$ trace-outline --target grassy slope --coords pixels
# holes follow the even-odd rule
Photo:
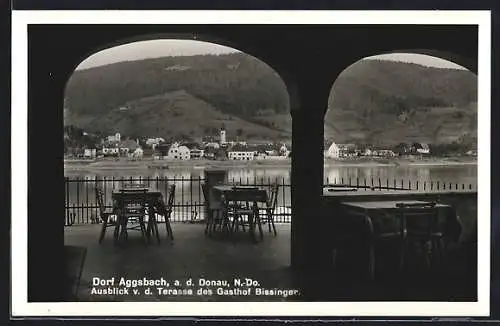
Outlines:
[[[224,124],[230,138],[236,138],[236,130],[241,129],[245,139],[291,137],[291,118],[287,111],[288,106],[282,82],[269,68],[245,55],[233,54],[226,56],[202,56],[152,59],[115,64],[76,72],[69,82],[66,95],[69,109],[65,114],[66,122],[93,131],[111,132],[117,130],[125,134],[167,137],[180,134],[198,136],[205,133],[206,128],[219,128]],[[477,139],[477,77],[467,71],[429,68],[413,64],[382,61],[366,60],[357,63],[343,72],[334,84],[325,121],[325,137],[338,142],[393,143],[419,141],[433,143],[448,142],[460,139]],[[174,65],[190,68],[186,70],[167,70]],[[131,108],[126,111],[118,111],[123,106]]]

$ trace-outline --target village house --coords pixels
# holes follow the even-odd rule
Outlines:
[[[427,143],[414,143],[412,146],[411,151],[412,153],[425,154],[430,154],[430,149]]]
[[[217,150],[212,148],[206,148],[208,149],[204,150],[204,158],[209,159],[215,159]]]
[[[172,144],[170,143],[164,142],[155,147],[155,153],[154,155],[159,157],[160,158],[167,158],[168,156],[169,151]]]
[[[338,146],[335,142],[332,142],[332,143],[326,151],[325,150],[324,156],[327,158],[339,158],[340,156],[340,150]]]
[[[119,150],[119,154],[122,156],[128,156],[135,152],[137,148],[141,147],[140,146],[136,140],[126,139],[128,140],[121,141],[118,145]]]
[[[166,139],[159,137],[155,138],[148,138],[145,143],[153,149],[154,149],[160,144],[166,141],[164,140]]]
[[[204,143],[205,150],[206,149],[210,148],[214,149],[218,149],[220,148],[220,144],[216,142],[207,142],[209,143]]]
[[[466,153],[466,155],[471,156],[477,156],[477,144],[473,144],[470,149]]]
[[[104,145],[106,146],[103,146],[101,151],[104,157],[105,156],[118,156],[120,152],[118,147],[114,146]]]
[[[193,159],[200,159],[204,157],[204,150],[196,148],[192,148],[191,150],[190,148],[190,158]]]
[[[121,141],[121,137],[120,133],[116,133],[115,135],[111,135],[107,137],[107,141],[111,143],[117,142],[115,143],[117,143]]]
[[[397,155],[394,152],[394,151],[387,149],[378,149],[380,150],[376,150],[376,156],[381,157],[394,157]]]
[[[357,147],[355,144],[336,144],[335,142],[331,142],[333,143],[329,146],[328,150],[325,151],[324,156],[327,158],[342,158],[358,156],[358,152]]]
[[[178,145],[180,144],[176,142],[171,145],[167,157],[170,159],[183,160],[189,160],[190,158],[190,151],[188,147],[182,145]]]
[[[256,149],[252,149],[246,146],[236,145],[230,148],[227,153],[229,161],[230,160],[254,160],[258,152]]]
[[[96,158],[97,154],[97,150],[94,148],[87,148],[85,149],[84,150],[84,155],[82,155],[86,158],[90,158],[91,159]]]
[[[279,150],[279,155],[282,156],[288,157],[290,153],[290,151],[285,144],[282,144],[282,145]]]
[[[228,151],[228,158],[231,160],[254,160],[256,155],[256,153],[252,151]]]
[[[354,144],[348,143],[350,144],[338,144],[339,150],[339,157],[343,158],[348,157],[353,157],[358,155],[357,148],[358,147]]]
[[[136,158],[143,158],[144,154],[144,152],[142,148],[141,147],[137,147],[133,152],[129,152],[129,157]]]

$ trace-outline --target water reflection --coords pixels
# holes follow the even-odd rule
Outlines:
[[[384,183],[388,181],[390,183],[403,181],[420,182],[436,182],[477,184],[477,165],[451,166],[404,166],[354,167],[333,167],[325,168],[324,175],[325,182],[334,183],[348,182],[355,183],[359,181],[360,185],[365,182],[370,183],[372,179],[377,183],[379,179]],[[143,179],[175,179],[177,183],[186,180],[204,179],[204,169],[179,169],[137,171],[119,170],[111,170],[91,172],[87,171],[66,171],[66,176],[72,178],[78,178],[91,180],[98,179],[114,180],[118,183],[124,180]],[[229,180],[234,182],[251,183],[258,183],[278,179],[286,184],[290,184],[290,168],[265,168],[257,167],[255,168],[227,168]]]

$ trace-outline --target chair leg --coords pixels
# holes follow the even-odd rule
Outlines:
[[[405,238],[403,238],[401,244],[400,254],[399,267],[399,271],[402,272],[404,268],[405,264],[405,260],[407,252],[407,244],[408,246],[407,239]]]
[[[144,217],[140,217],[139,219],[139,223],[145,246],[148,246],[149,242],[149,238],[144,219]],[[148,220],[148,224],[150,223]]]
[[[154,233],[153,229],[151,217],[149,217],[147,222],[146,235],[149,242],[151,235],[152,230]]]
[[[421,246],[424,252],[424,254],[425,266],[427,270],[430,270],[432,266],[431,257],[432,259],[432,252],[433,242],[428,240],[424,240],[426,241],[422,241],[422,245]]]
[[[114,245],[118,245],[119,243],[120,228],[120,224],[118,220],[115,225],[115,227],[113,237],[113,241]]]
[[[102,224],[100,235],[99,238],[98,243],[101,244],[105,236],[107,226],[108,222],[108,217],[106,217],[103,222],[103,226]]]
[[[155,234],[157,239],[157,243],[160,244],[161,240],[160,242],[160,237],[159,233],[158,224],[156,218],[153,218],[153,226]]]
[[[374,244],[370,244],[369,251],[369,259],[368,268],[369,278],[372,282],[375,278],[375,251]]]
[[[217,212],[217,216],[212,216],[210,224],[209,233],[209,235],[211,235],[216,232],[217,225],[219,222],[220,218],[220,214],[221,213]]]
[[[234,233],[235,232],[236,232],[238,227],[239,217],[238,215],[234,215],[233,218],[233,219],[230,230]]]
[[[212,217],[208,216],[206,217],[206,221],[205,223],[206,225],[204,233],[207,235],[209,235],[209,232],[211,224]],[[209,214],[210,216],[210,213]]]
[[[167,231],[167,235],[170,239],[172,241],[174,240],[173,233],[169,219],[169,217],[167,213],[165,216],[165,222]]]
[[[245,221],[244,220],[240,220],[240,222],[242,229],[243,232],[246,232]]]
[[[439,268],[440,267],[444,265],[444,258],[445,260],[444,249],[443,240],[440,238],[434,238],[436,239],[432,239],[432,245],[433,257],[434,265]]]
[[[443,239],[439,237],[438,242],[440,248],[439,253],[440,251],[440,256],[441,264],[444,266],[446,266],[447,260],[447,248],[445,243]]]
[[[271,213],[269,218],[270,220],[270,222],[268,223],[272,224],[272,228],[274,233],[274,236],[277,236],[276,226],[275,225],[274,218]]]
[[[221,223],[221,231],[226,233],[226,234],[230,233],[230,229],[229,225],[230,223],[229,219],[227,215],[224,215],[222,220]]]
[[[119,245],[125,245],[128,239],[127,227],[128,221],[129,220],[123,219],[123,221],[121,221],[119,229],[118,242]]]
[[[263,233],[261,221],[260,216],[258,213],[256,216],[256,220],[259,230],[260,239],[262,242],[263,238]]]

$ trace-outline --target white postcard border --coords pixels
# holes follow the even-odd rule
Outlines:
[[[102,11],[12,11],[12,130],[11,151],[12,174],[17,182],[12,182],[12,286],[12,315],[16,317],[29,316],[213,316],[224,316],[229,313],[236,316],[488,316],[490,308],[490,140],[491,70],[491,11],[192,11]],[[99,303],[89,302],[67,303],[27,303],[27,147],[28,76],[27,65],[27,28],[28,24],[348,24],[426,24],[441,25],[454,24],[479,25],[478,85],[478,166],[478,217],[478,270],[478,302],[472,303],[450,302],[246,302],[147,302],[114,302]]]

